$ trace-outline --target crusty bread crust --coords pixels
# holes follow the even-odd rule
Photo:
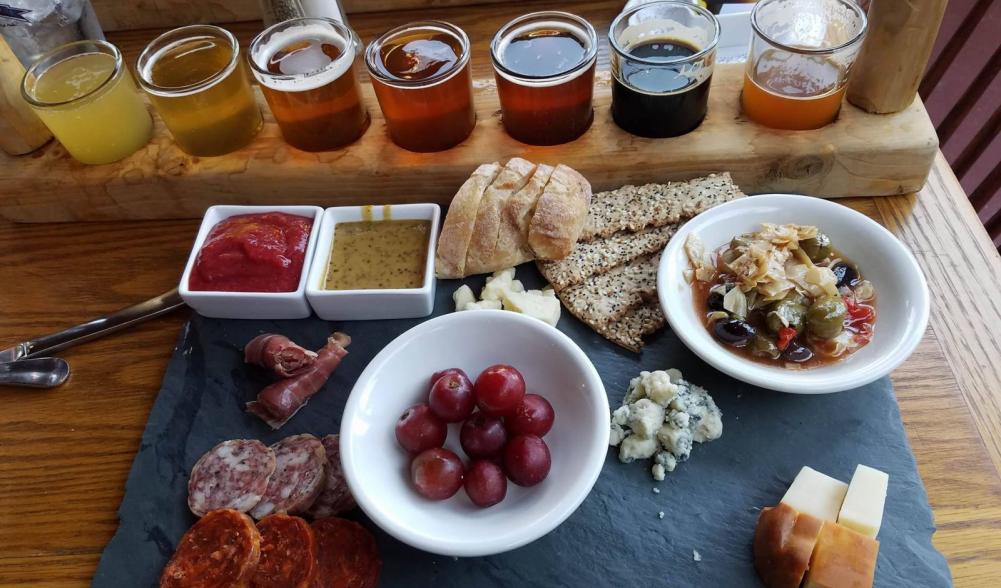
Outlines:
[[[501,166],[496,162],[480,165],[463,184],[453,198],[442,226],[436,254],[436,277],[441,278],[458,278],[466,276],[465,261],[473,232],[478,208],[485,191],[501,171]]]
[[[497,266],[495,261],[498,239],[502,222],[502,215],[511,197],[528,183],[535,169],[535,164],[520,158],[511,158],[484,193],[477,211],[471,240],[466,254],[465,271],[466,275],[490,272],[507,266]]]
[[[539,199],[529,227],[528,244],[538,259],[562,259],[568,255],[581,234],[588,212],[591,200],[591,185],[578,171],[561,164],[556,167],[542,195]]]

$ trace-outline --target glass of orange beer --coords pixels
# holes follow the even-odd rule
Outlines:
[[[831,123],[840,111],[850,71],[863,41],[867,26],[866,15],[855,0],[760,0],[752,10],[751,19],[753,34],[746,69],[741,101],[744,113],[758,123],[776,129],[801,130],[816,129]]]
[[[353,31],[339,22],[324,18],[296,18],[273,25],[257,36],[250,45],[249,55],[252,72],[258,81],[286,142],[299,149],[312,152],[336,149],[352,143],[362,135],[369,126],[369,114],[362,101],[358,78],[361,58],[361,41]]]

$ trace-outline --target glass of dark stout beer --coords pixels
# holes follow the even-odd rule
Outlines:
[[[611,111],[614,120],[622,129],[639,136],[655,138],[682,136],[698,127],[706,115],[711,81],[720,29],[718,21],[709,11],[691,3],[659,1],[639,5],[620,14],[610,26],[611,64],[613,86]]]
[[[369,125],[369,114],[362,101],[356,64],[361,55],[361,41],[353,31],[339,22],[324,18],[297,18],[273,25],[258,35],[250,44],[249,55],[252,72],[260,84],[264,95],[287,143],[299,149],[315,152],[335,149],[352,143],[362,135]]]
[[[504,126],[509,135],[522,142],[534,145],[555,145],[574,140],[585,132],[593,121],[593,86],[597,49],[597,35],[592,25],[578,16],[563,12],[545,11],[524,15],[509,22],[496,33],[491,44],[491,52]]]
[[[402,148],[418,152],[440,151],[457,145],[471,133],[476,120],[472,97],[472,85],[469,65],[470,51],[469,40],[464,31],[448,23],[437,21],[426,21],[413,23],[390,30],[371,43],[366,50],[366,64],[392,140]]]

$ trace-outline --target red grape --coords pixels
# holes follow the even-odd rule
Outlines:
[[[398,442],[404,449],[412,453],[419,453],[430,448],[440,447],[444,444],[447,434],[447,425],[433,413],[427,404],[418,404],[407,409],[401,416],[396,425],[395,431]]]
[[[489,507],[502,501],[506,495],[507,481],[503,471],[497,464],[487,460],[478,460],[473,463],[465,475],[464,488],[471,501],[476,505],[482,508]]]
[[[526,394],[522,401],[512,414],[505,418],[505,422],[508,432],[513,435],[528,434],[542,437],[549,432],[554,422],[555,414],[551,404],[542,396],[534,394]]]
[[[508,365],[498,364],[488,368],[479,375],[475,383],[474,388],[478,407],[487,414],[502,416],[511,412],[519,405],[525,394],[525,382],[522,375],[514,368]]]
[[[504,468],[509,478],[515,483],[522,486],[532,486],[539,483],[547,477],[551,466],[551,458],[547,445],[540,437],[533,435],[520,435],[513,438],[506,446],[504,458]]]
[[[431,410],[439,417],[447,422],[458,422],[468,417],[475,408],[475,398],[472,385],[468,377],[460,370],[440,376],[431,388],[428,399]]]
[[[461,374],[466,380],[470,380],[469,379],[465,372],[461,369],[457,368],[447,368],[447,369],[435,372],[433,374],[430,379],[429,388],[433,387],[437,380],[446,375],[454,373],[457,374]]]
[[[413,483],[420,494],[432,500],[444,500],[454,495],[463,484],[463,464],[456,454],[444,448],[436,447],[424,451],[415,457],[411,464],[411,474]]]
[[[460,431],[460,444],[467,455],[471,458],[484,458],[496,455],[502,450],[507,439],[507,433],[500,418],[487,415],[481,412],[476,412],[464,422]]]

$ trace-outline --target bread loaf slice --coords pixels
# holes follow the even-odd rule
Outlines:
[[[538,201],[529,226],[528,237],[528,244],[538,259],[561,259],[568,255],[579,238],[587,217],[592,195],[590,183],[578,171],[561,164],[555,168],[545,189]]]
[[[478,208],[485,191],[501,171],[501,166],[496,162],[480,165],[464,183],[454,197],[449,208],[441,229],[436,255],[436,277],[441,278],[460,278],[466,276],[465,265],[467,254],[474,228]]]
[[[467,250],[464,270],[466,275],[491,272],[506,266],[496,266],[495,257],[501,223],[501,216],[510,198],[527,184],[535,169],[535,164],[520,158],[511,158],[485,191],[477,209],[471,239]]]
[[[501,215],[501,223],[493,260],[494,270],[512,267],[533,260],[535,256],[528,244],[528,236],[529,226],[538,201],[554,170],[551,166],[539,164],[527,184],[510,197]]]

